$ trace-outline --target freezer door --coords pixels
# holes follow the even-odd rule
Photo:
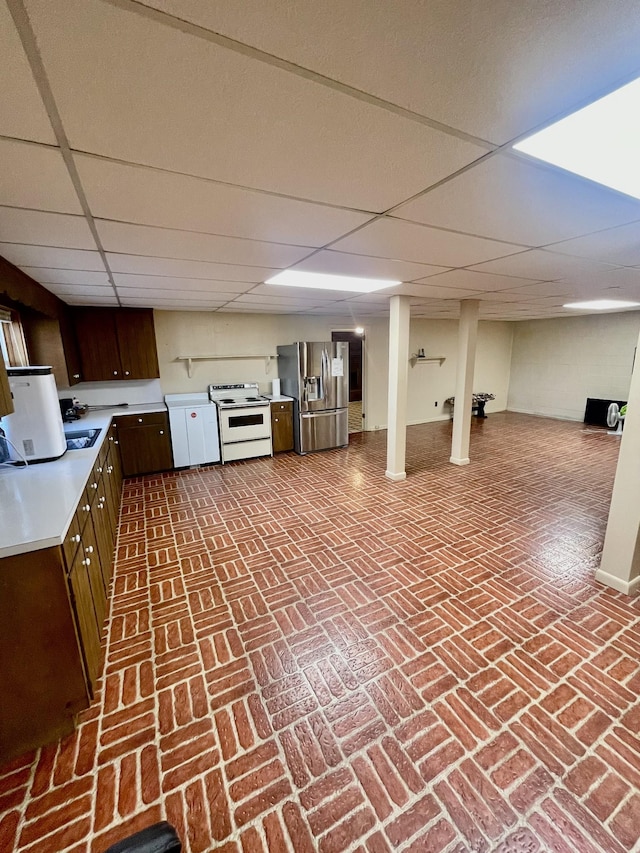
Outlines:
[[[334,448],[348,445],[348,408],[336,410],[317,412],[301,412],[299,416],[299,428],[297,437],[300,445],[295,449],[301,454],[319,450]]]
[[[310,412],[341,408],[348,405],[348,342],[307,342],[300,344],[300,357],[302,392],[300,400],[300,410]]]

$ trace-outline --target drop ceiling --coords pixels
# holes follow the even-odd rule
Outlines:
[[[479,299],[481,318],[508,320],[566,316],[565,302],[589,298],[640,299],[640,202],[514,153],[512,143],[640,74],[640,23],[636,0],[559,0],[540,2],[441,0],[399,3],[388,0],[243,0],[0,0],[0,253],[69,304],[147,306],[158,309],[370,317],[387,316],[390,294],[408,295],[414,317],[458,317],[460,299]],[[357,295],[264,285],[265,279],[286,268],[397,279],[403,283],[382,293]]]

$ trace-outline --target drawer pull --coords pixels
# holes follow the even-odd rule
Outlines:
[[[159,434],[162,435],[164,435],[164,431],[162,430],[160,430]]]
[[[143,423],[143,419],[142,418],[138,418],[138,422],[141,423]]]
[[[93,489],[97,489],[98,485],[97,482],[95,482],[91,484],[91,488]]]
[[[113,375],[116,376],[118,375],[118,371],[113,371]]]
[[[81,534],[75,534],[70,537],[70,541],[72,542],[79,543],[81,538],[80,535]]]
[[[84,504],[86,505],[83,505],[82,509],[86,512],[90,511],[90,505],[88,504]]]
[[[85,558],[87,559],[82,560],[82,565],[88,566],[91,564],[91,560],[89,558]]]
[[[94,549],[92,545],[85,547],[85,552],[90,554],[93,553]]]
[[[126,376],[130,375],[130,373],[128,370],[124,372]]]

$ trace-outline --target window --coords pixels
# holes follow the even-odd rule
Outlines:
[[[0,348],[5,366],[25,366],[29,363],[23,331],[18,313],[0,306]]]

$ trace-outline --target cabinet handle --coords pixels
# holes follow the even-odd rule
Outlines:
[[[113,466],[108,466],[107,471],[108,474],[111,474],[113,470]]]
[[[274,419],[276,423],[279,422],[278,418],[276,418]]]
[[[143,419],[141,418],[139,418],[138,421],[139,423],[143,423]]]
[[[130,372],[128,371],[126,371],[124,372],[126,376],[130,375]]]
[[[117,376],[118,375],[118,371],[113,371],[113,375]]]
[[[82,560],[82,565],[88,566],[91,564],[91,560],[87,558],[87,559]]]
[[[90,506],[91,505],[87,504],[82,507],[82,509],[86,512],[88,512],[90,510]]]
[[[103,471],[103,467],[101,466],[97,468],[97,472],[100,473],[104,472]]]
[[[164,434],[164,431],[162,430],[160,430],[159,434],[162,435]]]
[[[79,543],[80,541],[80,534],[75,534],[70,537],[70,542],[74,542]]]
[[[74,374],[73,373],[73,378],[76,379],[80,379],[80,374],[78,373]]]
[[[95,482],[91,484],[91,488],[95,490],[98,486],[97,482]]]
[[[93,553],[94,549],[92,545],[85,547],[85,552],[90,554]]]

